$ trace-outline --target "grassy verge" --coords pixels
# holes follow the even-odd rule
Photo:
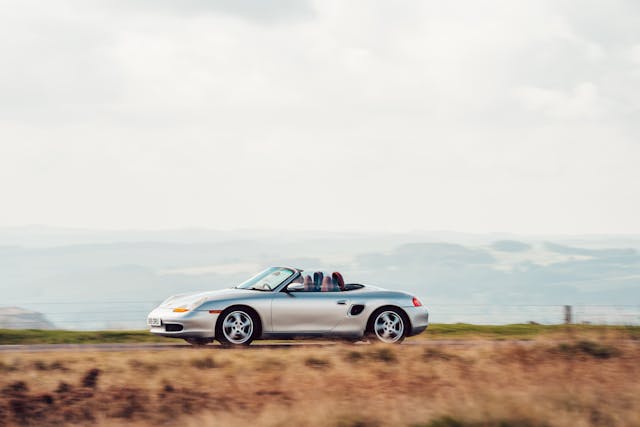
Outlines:
[[[550,325],[528,324],[494,325],[481,325],[459,323],[455,324],[433,324],[422,334],[416,338],[423,339],[468,339],[472,338],[489,339],[532,339],[540,337],[554,337],[565,338],[569,336],[580,336],[585,335],[598,336],[605,335],[617,338],[630,339],[640,339],[640,326],[604,325]]]
[[[77,331],[55,330],[20,330],[0,329],[0,345],[15,344],[86,344],[109,343],[129,343],[152,342],[171,342],[169,339],[155,336],[146,331]]]
[[[494,340],[507,339],[532,339],[542,337],[554,337],[565,338],[569,336],[591,336],[595,338],[604,335],[611,337],[627,339],[640,339],[640,326],[571,325],[538,325],[532,324],[493,325],[453,324],[432,324],[427,331],[411,339],[490,339]],[[54,330],[16,330],[0,329],[0,345],[15,344],[81,344],[114,343],[167,342],[175,342],[174,340],[155,336],[146,331],[76,331]]]

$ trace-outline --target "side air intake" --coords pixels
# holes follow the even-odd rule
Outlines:
[[[352,306],[350,311],[350,315],[355,316],[361,314],[364,309],[364,305],[358,304]]]

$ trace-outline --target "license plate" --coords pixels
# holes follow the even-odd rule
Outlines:
[[[161,326],[162,322],[161,323],[161,319],[157,318],[148,318],[147,321],[148,325],[151,326]]]

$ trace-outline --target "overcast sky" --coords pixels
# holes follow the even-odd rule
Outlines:
[[[522,233],[640,233],[640,2],[636,1],[355,1],[254,0],[0,1],[0,227],[31,224],[99,228],[163,228],[184,227],[402,231],[409,230],[503,231]]]

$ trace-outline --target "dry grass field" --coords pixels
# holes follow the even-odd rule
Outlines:
[[[536,338],[563,339],[569,336],[593,337],[599,339],[603,337],[613,338],[640,339],[640,326],[604,325],[579,324],[569,325],[514,324],[502,325],[480,325],[460,323],[454,324],[430,324],[429,328],[421,334],[410,338],[410,340],[454,339],[475,340],[532,339]],[[57,344],[93,344],[116,343],[176,343],[174,339],[160,337],[150,334],[147,330],[129,331],[93,331],[0,329],[0,345]]]
[[[98,352],[0,353],[0,426],[27,425],[136,425],[223,426],[227,425],[276,426],[333,426],[354,427],[377,426],[463,427],[568,426],[640,426],[640,342],[610,333],[600,336],[574,334],[551,340],[542,338],[527,342],[485,341],[471,345],[439,344],[391,346],[365,345],[336,345],[323,347],[239,349],[214,347],[165,351]]]

